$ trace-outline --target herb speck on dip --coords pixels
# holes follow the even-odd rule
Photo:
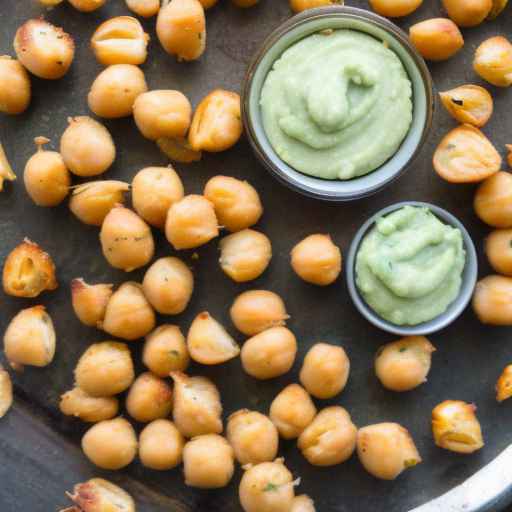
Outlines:
[[[373,172],[396,153],[407,134],[412,122],[412,85],[402,63],[396,54],[382,42],[364,33],[346,29],[340,29],[312,34],[289,47],[274,64],[263,85],[260,102],[264,130],[271,145],[279,157],[299,172],[320,178],[346,180]]]
[[[414,325],[431,320],[443,313],[459,294],[466,257],[461,230],[442,223],[428,208],[406,206],[376,220],[375,226],[364,238],[358,251],[356,259],[356,285],[369,306],[384,319],[396,325]]]

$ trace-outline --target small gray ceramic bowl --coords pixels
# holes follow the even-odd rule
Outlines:
[[[359,312],[369,321],[376,326],[388,332],[402,336],[425,335],[439,331],[454,321],[463,311],[470,301],[477,281],[478,265],[474,244],[469,234],[461,222],[447,211],[434,205],[422,202],[406,201],[389,206],[379,211],[363,224],[356,234],[351,244],[346,261],[346,277],[350,295]],[[466,262],[462,277],[462,284],[458,297],[450,305],[446,311],[432,320],[413,326],[400,326],[389,322],[380,317],[365,301],[359,292],[355,280],[355,268],[357,253],[362,241],[377,219],[407,205],[429,208],[433,214],[445,223],[461,230],[466,256]]]
[[[269,35],[249,66],[242,90],[242,116],[247,135],[256,154],[268,170],[285,185],[308,196],[335,202],[341,202],[360,198],[375,193],[390,183],[408,168],[426,140],[431,124],[434,104],[431,75],[423,59],[413,46],[405,33],[390,21],[371,12],[361,9],[343,6],[334,6],[308,10],[289,19]],[[378,169],[364,176],[345,181],[335,180],[326,180],[305,175],[295,170],[279,158],[268,141],[263,127],[259,102],[262,88],[266,78],[274,63],[286,49],[298,41],[321,30],[342,28],[362,31],[386,43],[399,56],[413,84],[413,121],[407,136],[394,156]]]

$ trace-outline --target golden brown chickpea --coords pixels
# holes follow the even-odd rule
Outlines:
[[[4,180],[12,181],[16,180],[16,176],[8,160],[3,147],[0,142],[0,191],[3,191]]]
[[[161,138],[156,141],[158,147],[170,160],[182,163],[190,163],[200,161],[202,157],[202,151],[194,151],[191,147],[187,139],[183,137],[177,137],[175,138]]]
[[[76,9],[82,12],[92,12],[100,8],[105,4],[107,0],[68,0],[71,5]]]
[[[485,242],[485,250],[490,264],[497,273],[508,276],[512,276],[512,229],[499,229],[491,232]]]
[[[171,377],[174,382],[174,395],[173,418],[178,430],[186,437],[190,438],[201,435],[208,434],[220,434],[223,429],[221,416],[222,412],[222,408],[219,391],[213,382],[204,377],[192,377],[180,372],[171,372]]]
[[[172,469],[182,462],[183,449],[185,445],[185,440],[176,427],[170,420],[164,419],[157,419],[148,424],[142,431],[139,438],[139,456],[142,464],[150,469],[159,470],[167,470]]]
[[[54,358],[56,345],[56,336],[52,320],[46,311],[44,306],[41,305],[21,310],[9,323],[4,335],[4,350],[6,358],[13,367],[17,369],[25,365],[40,367],[48,366]]]
[[[56,27],[42,18],[27,20],[17,31],[14,40],[14,48],[20,63],[32,73],[40,78],[47,79],[59,79],[66,74],[74,58],[75,47],[73,38],[61,28]]]
[[[228,236],[222,239],[219,245],[221,252],[219,262],[223,272],[236,282],[245,282],[253,280],[257,278],[265,271],[269,264],[272,256],[272,249],[270,240],[263,233],[250,229],[245,229]]]
[[[165,229],[166,238],[176,250],[195,248],[205,244],[219,235],[218,223],[213,204],[206,197],[199,195],[191,194],[174,203],[168,211]]]
[[[482,448],[484,445],[480,424],[475,414],[476,408],[475,404],[468,404],[462,401],[447,400],[436,406],[432,412],[432,427],[434,439],[437,446],[457,453],[470,454]]]
[[[137,452],[137,440],[135,432],[132,426],[126,419],[120,417],[115,419],[102,421],[92,426],[85,434],[82,439],[82,449],[87,458],[94,464],[102,469],[117,470],[124,468],[134,460]]]
[[[343,0],[289,0],[290,7],[296,14],[303,11],[309,9],[328,6],[335,5],[343,5]]]
[[[333,283],[338,277],[341,272],[342,257],[340,249],[333,243],[329,235],[315,234],[307,237],[296,245],[291,252],[291,265],[296,274],[305,281],[314,284],[321,286],[326,286]]]
[[[423,462],[407,429],[396,423],[381,423],[364,427],[359,430],[357,436],[357,449],[360,462],[369,473],[377,478],[388,480],[394,480],[405,470]]]
[[[106,397],[115,395],[124,391],[129,388],[134,379],[134,372],[133,363],[130,352],[126,344],[112,341],[106,341],[91,345],[84,353],[79,360],[74,372],[76,385],[89,395],[95,397]]]
[[[466,84],[444,92],[439,93],[441,100],[448,113],[455,119],[461,123],[467,123],[479,127],[483,127],[489,120],[493,112],[493,99],[489,92],[484,88],[476,85]]]
[[[330,466],[342,463],[351,457],[356,447],[357,428],[353,423],[349,414],[343,407],[337,406],[331,406],[320,411],[311,423],[301,434],[298,439],[298,447],[310,464],[317,466]]]
[[[215,434],[208,434],[196,437],[186,444],[183,451],[183,458],[185,482],[187,486],[205,489],[215,489],[227,486],[233,475],[234,471],[234,456],[233,449],[223,436]]]
[[[74,494],[67,493],[68,497],[75,503],[78,508],[74,507],[67,509],[70,512],[104,512],[119,510],[126,512],[135,512],[135,504],[133,498],[125,491],[116,485],[103,479],[97,478],[93,478],[86,482],[74,486]]]
[[[212,202],[215,208],[215,212],[220,223],[224,227],[229,231],[234,232],[248,228],[257,223],[263,213],[263,208],[258,194],[255,188],[247,182],[239,180],[235,178],[220,175],[212,178],[207,182],[204,191],[204,196]]]
[[[425,59],[433,61],[440,61],[447,60],[458,52],[464,46],[464,40],[460,31],[453,21],[443,18],[434,18],[417,23],[410,28],[409,34],[412,42],[416,48]]]
[[[58,5],[64,1],[62,0],[38,0],[39,4],[49,8],[49,10],[54,7]]]
[[[150,227],[136,214],[132,211],[120,205],[116,205],[106,216],[102,224],[100,235],[100,239],[104,256],[111,266],[130,272],[147,264],[151,261],[154,253],[154,242],[152,233]]]
[[[66,167],[60,153],[53,151],[49,151],[43,150],[43,146],[49,142],[49,139],[42,137],[36,137],[34,141],[37,147],[37,151],[28,161],[25,167],[24,174],[24,183],[28,194],[37,206],[51,207],[56,206],[62,202],[68,194],[71,183],[70,173]]]
[[[147,223],[164,230],[168,209],[176,202],[180,200],[184,197],[184,188],[181,179],[173,168],[169,167],[148,167],[143,169],[136,174],[132,182],[132,200],[133,206],[136,211]]]
[[[300,382],[309,393],[313,396],[320,399],[325,399],[332,398],[341,392],[345,387],[349,376],[350,368],[350,362],[343,348],[341,347],[324,343],[317,343],[309,350],[304,359],[303,365],[300,372]]]
[[[28,74],[25,69],[18,60],[14,59],[7,55],[2,55],[0,58],[0,112],[13,115],[20,114],[28,108],[31,98],[31,84]]]
[[[512,397],[512,365],[508,365],[503,371],[498,380],[496,384],[496,398],[498,402],[502,402]],[[1,418],[1,412],[0,415]]]
[[[284,439],[293,439],[299,437],[304,430],[311,424],[317,412],[316,408],[306,390],[297,384],[291,384],[286,387],[276,396],[271,404],[269,416],[281,435]]]
[[[169,315],[174,315],[182,313],[186,308],[192,295],[194,287],[194,280],[192,272],[184,262],[175,257],[165,257],[157,260],[151,265],[144,276],[143,285],[143,290],[146,297],[150,303],[159,313]]]
[[[296,358],[297,348],[297,342],[293,333],[288,329],[284,327],[273,327],[262,332],[252,337],[245,342],[241,351],[241,359],[244,370],[250,375],[258,379],[270,379],[286,374],[292,367]]]
[[[232,3],[238,7],[243,8],[249,8],[254,6],[260,1],[258,0],[232,0]]]
[[[73,174],[84,177],[89,177],[101,174],[107,170],[112,164],[116,156],[116,149],[111,136],[107,129],[101,124],[92,118],[85,116],[74,117],[68,119],[69,124],[61,138],[60,145],[60,152],[67,167]]]
[[[185,338],[181,332],[179,327],[174,325],[165,324],[160,326],[147,336],[143,350],[142,361],[152,372],[160,377],[167,377],[172,371],[185,371],[189,364],[190,359],[187,348]]]
[[[92,397],[79,388],[75,387],[68,391],[61,396],[59,407],[61,412],[65,415],[75,417],[87,422],[97,422],[111,419],[118,414],[119,406],[118,398],[112,397]]]
[[[148,334],[154,329],[156,321],[154,311],[143,293],[142,286],[135,282],[126,282],[121,285],[116,292],[113,293],[107,304],[103,321],[99,327],[113,336],[128,340],[133,340],[143,337]]]
[[[512,325],[512,278],[498,275],[491,275],[482,279],[477,283],[473,297],[473,310],[482,323],[492,325],[501,325],[505,326]]]
[[[317,512],[313,501],[308,495],[301,495],[295,497],[292,502],[290,512]]]
[[[108,67],[98,75],[91,87],[88,97],[88,103],[89,107],[97,116],[105,118],[119,118],[133,115],[133,106],[138,96],[146,92],[148,89],[143,72],[136,66],[129,64],[116,64]]]
[[[484,41],[476,50],[473,65],[474,71],[481,77],[493,85],[500,87],[509,87],[512,83],[512,44],[505,37],[499,36],[495,36]]]
[[[205,10],[210,8],[214,6],[218,1],[219,0],[199,0],[201,4]]]
[[[251,290],[238,295],[230,309],[230,314],[232,321],[238,330],[244,334],[252,336],[272,327],[283,326],[290,317],[287,313],[283,300],[274,292],[263,290]]]
[[[157,36],[162,46],[166,52],[177,57],[180,62],[182,60],[189,61],[198,59],[204,52],[206,45],[206,25],[204,9],[199,0],[174,0],[161,7],[158,15],[156,27]]]
[[[148,372],[140,375],[133,383],[128,393],[126,400],[126,409],[129,415],[137,421],[145,423],[158,419],[165,418],[170,414],[172,407],[172,392],[170,386],[162,379]]]
[[[8,411],[11,407],[13,402],[13,387],[11,379],[8,372],[0,365],[0,418],[4,417]]]
[[[493,0],[442,0],[442,3],[447,12],[449,17],[460,27],[472,27],[481,24],[489,14],[493,5]]]
[[[370,0],[370,4],[373,10],[382,16],[389,17],[402,17],[411,14],[419,8],[422,4],[424,0]]]
[[[479,187],[476,192],[474,199],[474,209],[479,218],[488,225],[499,228],[512,228],[512,174],[506,172],[500,171],[486,179]]]
[[[128,8],[134,13],[141,17],[148,18],[154,16],[159,13],[160,7],[160,0],[125,0]]]

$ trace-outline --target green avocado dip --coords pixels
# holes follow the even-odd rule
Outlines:
[[[368,305],[384,319],[396,325],[415,325],[432,319],[443,313],[459,294],[466,255],[460,230],[444,224],[430,212],[429,208],[406,206],[384,217],[378,219],[375,226],[364,239],[358,251],[356,259],[356,284]]]
[[[364,175],[378,168],[395,154],[408,132],[412,121],[412,85],[398,56],[383,43],[364,33],[346,29],[319,32],[307,37],[288,48],[274,64],[263,85],[260,102],[264,130],[271,145],[280,158],[299,172],[321,178],[345,180]]]

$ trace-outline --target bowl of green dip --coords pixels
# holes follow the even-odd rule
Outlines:
[[[425,63],[402,30],[388,20],[366,10],[343,6],[334,6],[308,10],[291,18],[270,34],[250,64],[242,90],[242,115],[247,135],[256,154],[268,170],[284,184],[306,195],[325,200],[339,202],[357,199],[375,193],[390,183],[408,168],[426,140],[431,125],[434,103],[431,76]]]
[[[351,245],[347,258],[347,280],[350,295],[357,309],[374,325],[386,331],[403,336],[424,335],[439,331],[455,320],[463,311],[471,299],[477,279],[477,256],[471,237],[461,222],[448,212],[434,205],[420,202],[403,202],[385,208],[366,221],[357,233]]]

